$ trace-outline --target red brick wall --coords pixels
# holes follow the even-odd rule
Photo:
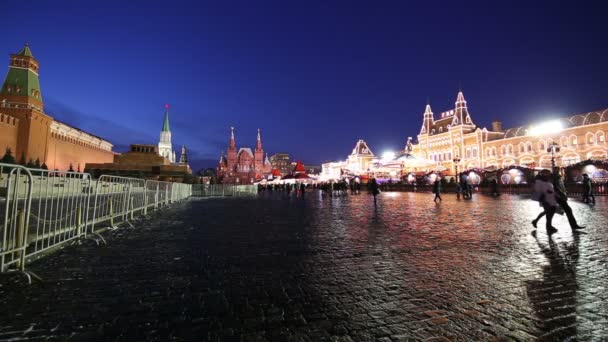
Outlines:
[[[47,160],[46,162],[49,169],[68,170],[71,162],[76,172],[80,163],[80,170],[83,171],[86,163],[109,163],[113,162],[114,153],[104,150],[94,148],[82,143],[69,141],[52,135],[49,140],[48,145]]]
[[[13,156],[17,159],[16,155],[17,147],[18,128],[19,122],[16,118],[0,113],[0,158],[3,156],[7,147],[11,149]]]

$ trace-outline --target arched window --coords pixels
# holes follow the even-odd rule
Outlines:
[[[439,133],[442,133],[443,131],[443,127],[439,127]]]
[[[560,139],[560,145],[563,147],[567,147],[568,145],[568,138],[564,136],[563,135]]]
[[[477,153],[478,155],[477,151],[478,152],[477,148],[473,148],[472,151],[472,156],[473,158],[477,158]]]
[[[513,152],[513,147],[510,143],[508,146],[508,154],[512,154]]]
[[[507,151],[506,146],[501,146],[501,155],[506,155],[507,153]]]
[[[577,137],[575,135],[571,135],[570,138],[570,145],[574,146],[577,145]]]
[[[605,136],[604,132],[600,131],[599,130],[596,134],[596,141],[601,144],[604,144],[605,142]]]
[[[589,144],[594,144],[595,142],[595,135],[592,133],[587,133],[586,136],[586,143]]]
[[[472,149],[468,148],[466,150],[466,156],[467,160],[469,158],[471,158],[471,150]]]
[[[519,143],[519,151],[520,153],[524,153],[525,151],[525,147],[523,142],[521,143]]]
[[[528,152],[532,152],[533,151],[533,147],[531,142],[528,142],[527,145],[527,150]]]
[[[546,146],[546,142],[544,140],[540,140],[538,144],[539,150],[540,151],[545,151],[547,147]]]

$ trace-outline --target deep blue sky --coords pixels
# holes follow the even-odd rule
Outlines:
[[[608,28],[600,2],[568,2],[558,7],[555,1],[480,1],[382,1],[378,2],[328,1],[208,1],[96,1],[46,1],[1,1],[0,10],[3,18],[0,33],[0,52],[8,66],[8,54],[19,50],[26,41],[39,61],[42,92],[47,111],[55,117],[114,142],[117,151],[124,151],[130,143],[157,143],[163,116],[163,103],[170,103],[174,145],[186,144],[190,149],[194,168],[213,165],[227,145],[230,125],[236,126],[237,145],[254,147],[257,127],[262,129],[264,149],[270,153],[285,151],[309,164],[345,158],[360,137],[366,140],[374,152],[403,148],[407,137],[417,135],[428,96],[435,114],[453,107],[460,81],[474,121],[480,126],[490,126],[491,119],[502,118],[505,127],[527,124],[545,117],[561,116],[608,107],[606,81],[608,77]]]

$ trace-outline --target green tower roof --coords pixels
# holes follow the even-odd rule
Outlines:
[[[36,72],[30,68],[20,68],[9,66],[9,69],[1,89],[0,90],[0,94],[7,95],[28,96],[42,101],[41,96],[39,78],[37,72]],[[17,55],[27,57],[34,58],[28,45],[26,44],[23,48]]]
[[[170,131],[169,118],[169,114],[168,110],[169,110],[169,104],[165,105],[165,113],[163,125],[162,130],[164,132],[168,132]]]
[[[18,55],[30,57],[34,57],[33,56],[29,47],[28,43],[25,44],[25,45],[18,54]]]

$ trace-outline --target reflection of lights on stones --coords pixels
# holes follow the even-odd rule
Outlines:
[[[414,175],[413,174],[409,174],[407,177],[407,181],[410,183],[414,183],[416,179]]]
[[[502,183],[505,184],[509,184],[511,180],[511,176],[508,174],[502,174],[500,178]]]
[[[516,184],[520,184],[522,181],[522,176],[519,175],[514,178],[514,183]]]

